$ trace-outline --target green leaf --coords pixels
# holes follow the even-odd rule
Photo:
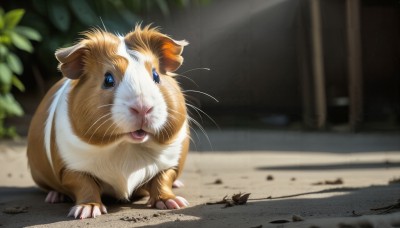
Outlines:
[[[6,58],[6,63],[7,61],[8,66],[12,72],[19,75],[22,74],[23,70],[23,66],[18,56],[17,56],[13,53],[9,53]]]
[[[18,26],[13,30],[15,31],[19,34],[31,40],[40,41],[42,40],[42,37],[39,32],[32,28],[24,26]]]
[[[23,9],[15,9],[6,13],[4,17],[4,27],[7,29],[11,29],[15,27],[20,21],[22,18],[25,12],[25,10]]]
[[[184,7],[189,5],[190,3],[190,1],[186,0],[179,0],[177,1],[180,7]]]
[[[33,52],[33,47],[29,40],[26,38],[15,32],[10,32],[10,35],[12,43],[19,49],[26,51],[30,53]]]
[[[135,14],[131,13],[131,11],[125,9],[121,9],[120,11],[119,9],[119,13],[124,20],[129,24],[133,24],[138,21],[140,21],[140,20]]]
[[[19,91],[23,92],[25,91],[25,87],[21,81],[20,81],[18,77],[14,75],[12,78],[12,83]]]
[[[17,132],[15,127],[14,126],[10,126],[12,127],[5,128],[5,136],[9,137],[13,139],[18,139],[19,137],[18,133]]]
[[[142,3],[141,5],[141,0],[128,0],[130,1],[126,1],[124,2],[126,7],[131,11],[139,11],[142,7],[141,8]]]
[[[0,122],[2,122],[5,117],[6,119],[6,114],[2,107],[0,105]],[[1,124],[0,126],[0,139],[2,136],[2,129],[3,131]]]
[[[6,85],[7,85],[11,84],[12,78],[12,72],[6,64],[7,63],[0,63],[0,83]]]
[[[93,10],[86,0],[72,0],[68,1],[71,8],[76,17],[84,24],[90,26],[91,26],[95,23],[96,19],[99,20],[99,18],[98,18]]]
[[[7,55],[9,51],[7,47],[8,46],[3,45],[5,44],[0,43],[0,58]]]
[[[11,44],[11,40],[9,35],[0,35],[0,43],[7,45],[10,45]]]
[[[164,16],[168,16],[170,13],[168,5],[166,1],[164,0],[157,0],[157,3],[160,9]]]
[[[8,94],[0,95],[0,108],[4,110],[8,117],[9,116],[22,116],[24,113],[22,108],[18,102],[16,101],[11,93],[6,93]]]
[[[56,28],[64,32],[68,30],[70,26],[70,15],[68,10],[66,6],[61,3],[63,2],[53,1],[48,1],[48,13],[50,21],[53,23]]]

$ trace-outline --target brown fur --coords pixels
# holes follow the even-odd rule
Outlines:
[[[100,145],[112,142],[120,137],[118,129],[110,128],[112,121],[109,115],[112,106],[108,105],[112,103],[114,96],[114,90],[104,90],[99,86],[103,82],[105,73],[112,73],[117,81],[121,81],[128,64],[126,59],[117,55],[117,50],[119,43],[119,39],[114,35],[100,31],[96,30],[85,34],[86,38],[77,44],[78,49],[73,50],[79,53],[70,55],[62,60],[59,68],[62,70],[64,66],[74,61],[68,58],[73,58],[82,63],[81,69],[74,69],[81,73],[78,80],[76,80],[72,89],[69,104],[69,109],[73,115],[70,115],[72,126],[74,131],[82,140],[92,144]],[[67,72],[63,72],[64,76],[68,77]],[[100,117],[101,121],[96,122]],[[113,130],[116,130],[112,136]]]

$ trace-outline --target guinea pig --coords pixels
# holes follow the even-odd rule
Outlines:
[[[175,40],[163,34],[156,28],[136,26],[133,31],[124,36],[116,35],[97,29],[84,33],[84,38],[72,46],[59,49],[55,52],[63,78],[52,87],[42,100],[32,120],[28,135],[27,157],[32,176],[37,185],[48,192],[45,202],[52,203],[62,202],[67,196],[75,202],[68,215],[77,218],[95,217],[108,212],[101,199],[101,195],[108,195],[120,200],[128,200],[135,196],[147,194],[149,198],[147,206],[162,209],[178,209],[189,205],[186,199],[175,195],[172,190],[172,185],[182,171],[189,147],[189,127],[185,100],[181,89],[173,73],[180,67],[183,61],[181,54],[188,42]]]

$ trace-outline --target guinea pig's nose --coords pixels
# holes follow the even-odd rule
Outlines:
[[[132,113],[136,115],[144,116],[152,112],[153,111],[153,107],[145,106],[134,106],[130,108],[131,113]]]

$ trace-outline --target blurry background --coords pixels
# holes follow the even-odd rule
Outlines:
[[[20,1],[3,0],[0,4],[6,13],[15,8],[26,10],[19,25],[32,28],[40,34],[40,38],[33,32],[26,37],[32,43],[32,50],[25,50],[15,45],[19,40],[11,37],[8,47],[20,58],[23,68],[18,77],[25,86],[24,93],[14,85],[10,91],[26,113],[15,113],[20,117],[10,117],[4,97],[4,89],[0,104],[0,116],[6,127],[15,126],[18,133],[22,136],[26,134],[30,119],[39,101],[50,86],[61,77],[54,56],[55,49],[72,43],[80,37],[79,33],[94,26],[103,28],[103,23],[109,32],[127,33],[139,22],[161,27],[163,32],[178,40],[185,39],[191,44],[184,49],[185,62],[178,72],[188,77],[179,77],[179,81],[190,96],[189,102],[207,113],[223,129],[236,128],[269,129],[303,131],[307,130],[343,132],[398,132],[400,128],[400,1],[396,0],[195,0],[106,0],[102,1],[88,0],[42,0]],[[214,128],[217,126],[204,114],[189,107],[194,118],[207,128]],[[204,92],[216,98],[219,102],[214,99],[192,90]],[[8,63],[5,53],[0,61]],[[4,31],[0,31],[0,36],[4,37]],[[4,65],[0,71],[4,76]]]

